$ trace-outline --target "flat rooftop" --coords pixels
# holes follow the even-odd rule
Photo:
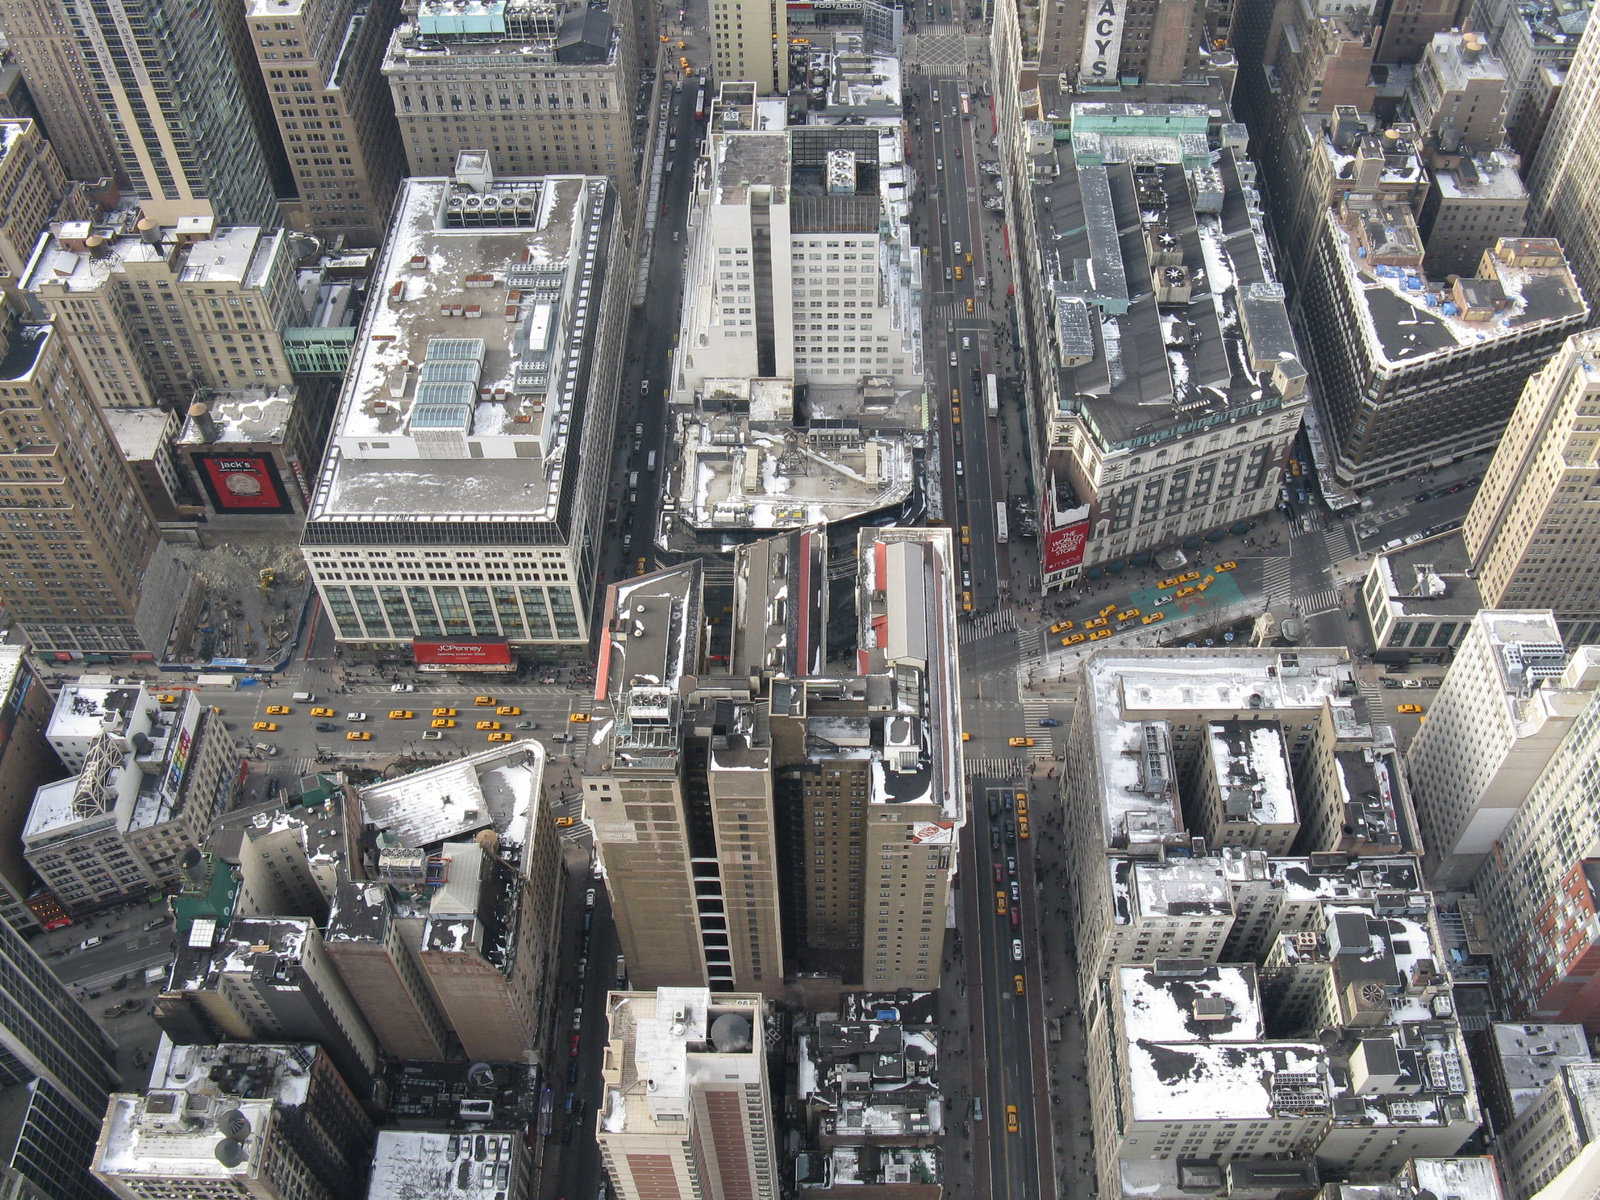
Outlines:
[[[614,193],[604,178],[583,176],[492,178],[465,165],[459,178],[414,178],[405,180],[355,343],[334,421],[330,449],[314,490],[308,522],[556,522],[581,454],[594,342],[607,275]],[[483,207],[493,201],[493,224]]]
[[[264,286],[275,257],[282,251],[287,231],[268,232],[257,226],[215,226],[211,216],[182,217],[175,224],[158,227],[147,240],[137,229],[142,213],[135,201],[89,221],[65,222],[54,226],[38,247],[23,282],[24,290],[61,289],[73,294],[98,290],[113,278],[124,275],[129,264],[165,264],[183,283],[233,283],[247,288]]]
[[[1514,201],[1528,199],[1528,193],[1518,170],[1516,157],[1501,150],[1495,150],[1464,161],[1459,169],[1435,169],[1434,178],[1444,198],[1454,200]]]
[[[526,1137],[524,1130],[484,1128],[460,1135],[441,1131],[383,1129],[378,1131],[365,1200],[493,1200],[508,1193],[512,1175],[527,1170],[524,1164]]]
[[[1298,818],[1288,756],[1280,726],[1257,722],[1224,721],[1207,724],[1211,771],[1222,800],[1224,824],[1278,825],[1295,823]]]
[[[1478,583],[1471,573],[1472,564],[1460,531],[1455,531],[1381,553],[1375,557],[1370,570],[1377,574],[1385,597],[1395,615],[1407,619],[1470,618],[1484,607]]]
[[[206,406],[209,424],[192,416],[185,419],[175,444],[200,447],[211,444],[278,445],[282,443],[297,401],[298,389],[295,385],[283,385],[275,389],[257,388],[208,392],[197,396]]]
[[[1512,1108],[1512,1117],[1518,1116],[1537,1099],[1547,1083],[1561,1073],[1564,1066],[1574,1063],[1589,1063],[1591,1059],[1586,1033],[1582,1025],[1496,1023],[1491,1028],[1495,1049]]]
[[[362,789],[359,795],[364,821],[387,833],[395,846],[420,848],[465,838],[479,829],[491,828],[508,844],[523,846],[532,841],[531,823],[538,808],[546,754],[542,743],[526,738]]]

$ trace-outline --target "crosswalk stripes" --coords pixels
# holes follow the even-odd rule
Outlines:
[[[294,761],[294,770],[297,777],[304,777],[314,773],[316,761],[313,757],[297,757]]]
[[[1324,531],[1324,539],[1330,563],[1336,562],[1354,555],[1356,551],[1353,541],[1352,527],[1349,522],[1340,522]]]
[[[1044,651],[1044,631],[1038,627],[1019,630],[1017,636],[1018,657],[1024,660],[1038,658]]]
[[[985,777],[1003,779],[1018,778],[1023,773],[1024,764],[1022,760],[1010,758],[978,757],[967,757],[964,762],[965,774],[969,777]]]
[[[1051,706],[1049,701],[1037,699],[1021,701],[1025,716],[1026,736],[1034,739],[1034,746],[1029,748],[1029,757],[1035,760],[1056,758],[1054,737],[1061,730],[1048,728],[1039,725],[1042,720],[1051,716]]]
[[[1266,561],[1263,572],[1267,603],[1278,601],[1286,601],[1290,598],[1292,586],[1292,569],[1290,561],[1287,557],[1276,557]]]
[[[1383,688],[1376,682],[1363,679],[1359,683],[1360,689],[1367,704],[1369,718],[1379,723],[1389,722],[1391,718]]]
[[[993,612],[981,614],[966,624],[960,632],[959,639],[960,644],[968,644],[1001,633],[1012,631],[1016,629],[1015,609],[1008,607]]]
[[[1336,587],[1328,587],[1296,599],[1295,604],[1303,616],[1308,617],[1335,610],[1341,607],[1341,590]]]

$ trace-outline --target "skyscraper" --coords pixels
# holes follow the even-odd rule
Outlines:
[[[1529,790],[1600,683],[1600,647],[1582,647],[1569,663],[1550,612],[1485,610],[1475,616],[1423,725],[1409,749],[1408,759],[1430,883],[1437,887],[1466,885],[1525,801]]]
[[[1541,371],[1529,379],[1462,528],[1485,606],[1493,608],[1551,608],[1567,646],[1600,641],[1600,573],[1595,573],[1592,547],[1600,533],[1600,492],[1600,451],[1592,434],[1600,425],[1600,333],[1589,331],[1571,337]]]
[[[1600,28],[1591,21],[1569,68],[1561,93],[1529,171],[1529,189],[1532,196],[1529,218],[1530,231],[1560,238],[1585,293],[1593,296],[1600,287],[1600,190],[1593,185],[1600,174]]]
[[[66,6],[54,0],[0,0],[0,29],[16,57],[47,134],[69,178],[94,180],[117,175],[120,166],[109,128],[81,56]]]
[[[134,193],[155,203],[177,202],[189,210],[195,200],[209,200],[218,223],[278,224],[278,211],[268,164],[269,148],[263,145],[224,22],[238,18],[224,4],[190,7],[173,0],[64,0],[63,7],[87,81],[87,92],[109,128],[120,170]],[[84,120],[78,112],[67,119]],[[39,14],[28,19],[39,25]]]
[[[0,922],[0,1047],[0,1086],[23,1086],[29,1089],[21,1132],[7,1163],[56,1200],[103,1200],[104,1193],[88,1175],[89,1159],[112,1086],[118,1081],[112,1042],[30,947],[7,923]]]
[[[356,247],[380,245],[404,164],[395,120],[380,72],[383,47],[398,17],[397,0],[251,0],[246,11],[255,68],[265,83],[278,136],[282,140],[300,199],[304,228],[325,239],[341,236]]]
[[[636,1200],[691,1195],[709,1200],[765,1200],[778,1194],[778,1159],[766,1062],[762,996],[736,993],[711,994],[706,988],[661,988],[653,992],[608,993],[609,1042],[603,1072],[606,1092],[595,1118],[602,1158],[618,1200]]]
[[[624,210],[632,213],[637,189],[632,91],[639,67],[633,22],[624,16],[625,9],[594,0],[574,7],[559,0],[522,0],[489,10],[470,23],[462,20],[449,0],[405,0],[403,23],[393,30],[382,65],[405,144],[405,163],[412,175],[438,175],[450,170],[460,149],[489,147],[495,173],[579,172],[613,177]]]
[[[29,471],[35,478],[25,484],[0,484],[0,497],[15,506],[0,536],[0,591],[15,623],[38,651],[122,653],[146,648],[135,624],[141,578],[156,543],[155,522],[125,460],[66,351],[61,334],[48,324],[15,324],[0,328],[0,399],[15,422],[0,432],[0,452],[11,471]]]
[[[713,30],[715,76],[723,80],[753,82],[759,95],[785,95],[788,90],[788,60],[789,40],[786,4],[779,0],[711,0],[711,15]]]

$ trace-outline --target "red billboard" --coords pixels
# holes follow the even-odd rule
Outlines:
[[[1081,565],[1085,556],[1089,527],[1089,520],[1082,520],[1058,529],[1047,529],[1044,535],[1043,560],[1042,569],[1047,576]]]
[[[287,513],[293,511],[275,464],[270,457],[197,454],[194,458],[209,498],[216,510]]]
[[[416,667],[424,671],[450,671],[512,672],[515,668],[509,644],[505,639],[452,640],[443,639],[413,639],[413,649]]]

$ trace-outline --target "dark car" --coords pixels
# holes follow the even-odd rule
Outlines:
[[[1059,719],[1047,717],[1039,720],[1039,725],[1043,727],[1051,727],[1049,728],[1059,727],[1060,723]]]
[[[338,731],[339,726],[333,723],[327,722],[316,722],[315,729],[320,732],[333,732]]]
[[[991,848],[998,851],[1001,847],[1001,834],[998,826],[991,826]]]
[[[1432,498],[1432,494],[1428,492],[1423,492],[1416,495],[1414,499],[1415,503],[1423,503],[1428,501]]]

